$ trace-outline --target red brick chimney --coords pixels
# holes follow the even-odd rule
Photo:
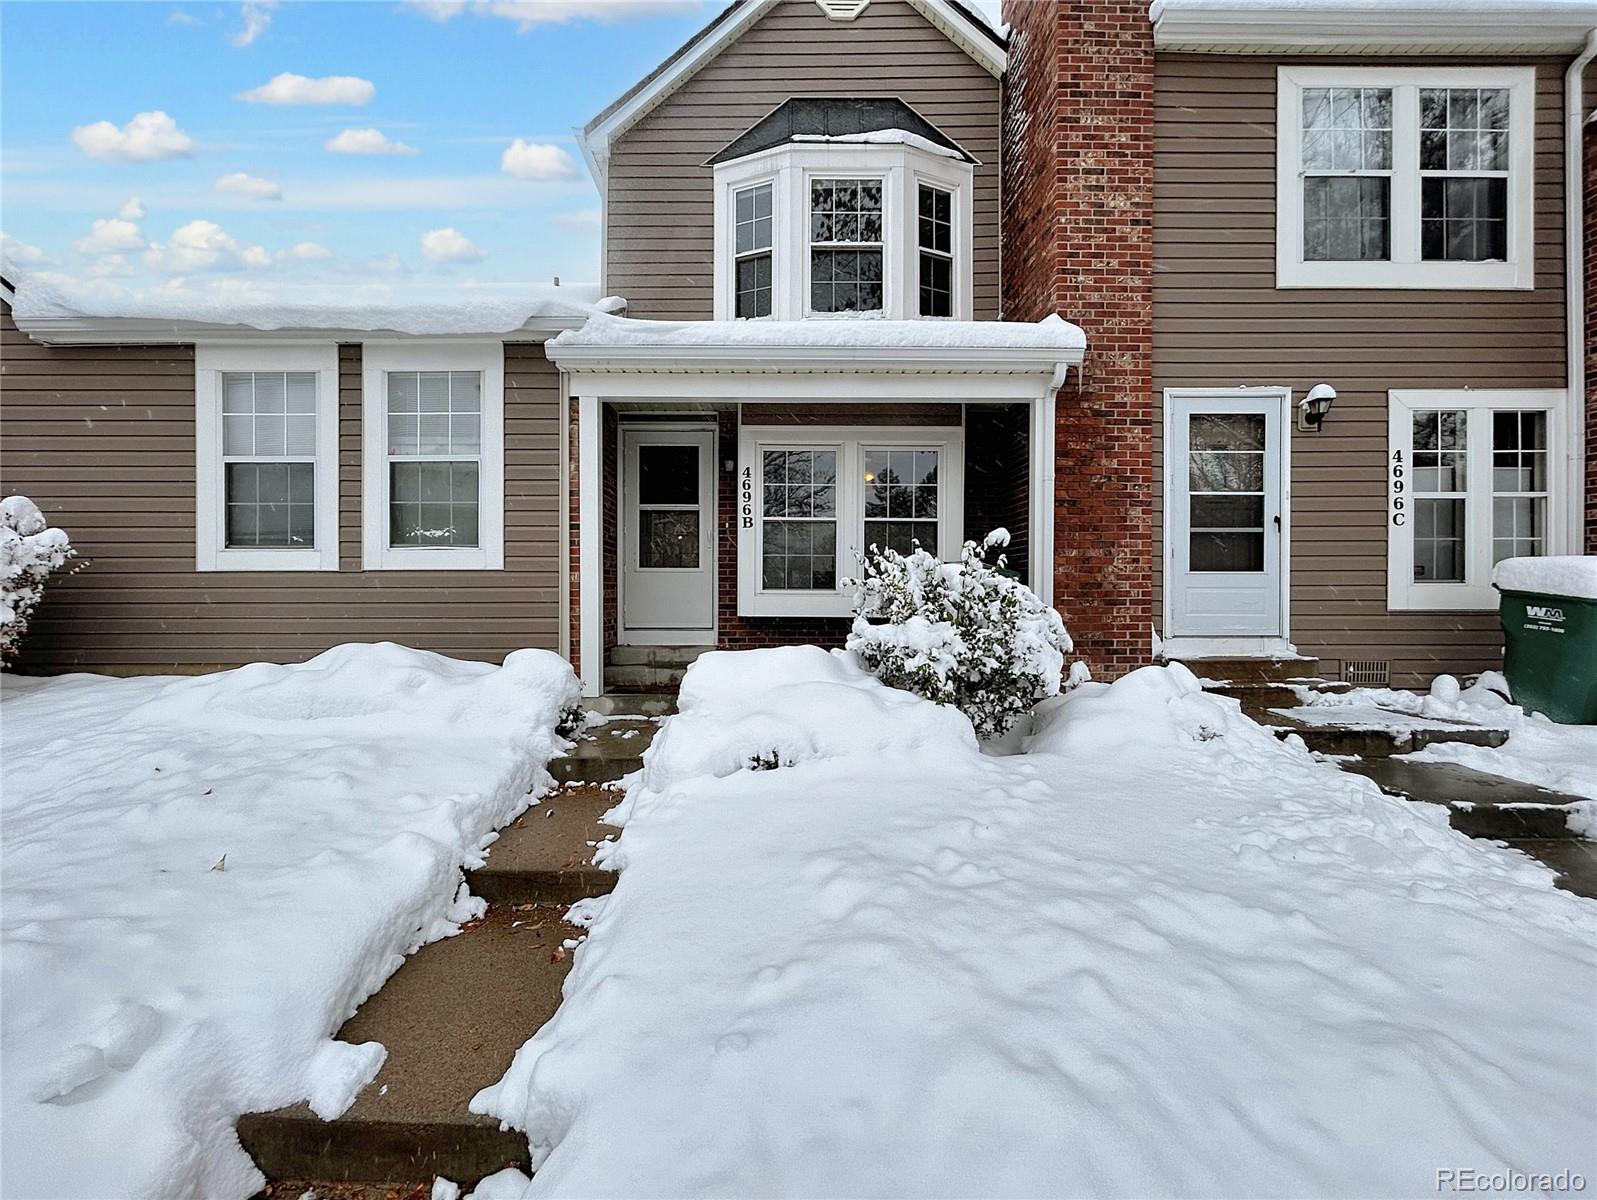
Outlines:
[[[1099,677],[1113,677],[1149,661],[1156,545],[1153,533],[1152,230],[1154,59],[1147,0],[1005,0],[1003,14],[1011,29],[1003,131],[1003,316],[1029,322],[1055,312],[1086,330],[1087,350],[1083,376],[1068,383],[1058,395],[1056,443],[1055,601],[1081,653]]]

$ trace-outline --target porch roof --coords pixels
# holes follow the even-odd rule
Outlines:
[[[662,374],[910,373],[1051,375],[1061,382],[1065,370],[1082,362],[1087,340],[1082,329],[1054,315],[1036,323],[981,321],[839,319],[664,322],[599,314],[592,315],[581,328],[561,333],[547,343],[547,354],[565,371]]]

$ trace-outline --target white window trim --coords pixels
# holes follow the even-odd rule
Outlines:
[[[714,246],[715,268],[714,319],[735,320],[734,193],[766,181],[772,183],[772,315],[775,320],[921,319],[918,310],[918,188],[921,181],[952,192],[954,265],[952,317],[927,319],[971,320],[973,311],[973,166],[966,161],[930,153],[915,146],[871,143],[790,143],[715,166]],[[883,179],[883,256],[884,309],[878,314],[811,313],[809,308],[810,274],[809,209],[810,179],[816,176]]]
[[[1475,289],[1530,289],[1534,287],[1535,67],[1471,68],[1279,67],[1277,93],[1276,286],[1282,288]],[[1303,261],[1301,92],[1306,88],[1329,86],[1385,87],[1393,89],[1393,150],[1390,222],[1390,261],[1369,262]],[[1509,89],[1508,262],[1422,261],[1420,245],[1419,94],[1420,87],[1501,87]]]
[[[1572,488],[1567,445],[1572,424],[1568,393],[1562,389],[1480,390],[1423,390],[1389,391],[1389,424],[1387,458],[1388,609],[1394,611],[1461,611],[1497,609],[1498,598],[1491,584],[1492,557],[1492,463],[1488,425],[1474,414],[1510,410],[1547,411],[1548,475],[1545,554],[1572,554],[1578,522],[1578,489]],[[1466,463],[1465,576],[1464,582],[1418,582],[1413,579],[1412,508],[1413,412],[1428,409],[1464,409],[1470,412]],[[1393,469],[1397,452],[1401,452],[1403,473],[1399,478]]]
[[[502,343],[412,340],[401,343],[366,343],[363,348],[363,498],[362,521],[363,568],[367,570],[498,570],[504,567],[504,356]],[[478,371],[482,375],[479,488],[479,545],[475,547],[393,547],[389,545],[389,470],[385,374],[392,371]]]
[[[277,344],[198,345],[195,351],[196,403],[196,570],[202,572],[227,571],[337,571],[338,562],[338,350],[335,343]],[[223,462],[222,377],[225,372],[316,372],[317,390],[314,513],[314,547],[302,549],[228,548],[225,544],[225,492]]]
[[[957,557],[963,542],[964,431],[956,427],[864,426],[856,427],[744,426],[740,432],[737,475],[738,553],[738,612],[740,616],[849,616],[852,612],[852,595],[840,586],[842,579],[860,575],[857,553],[862,550],[864,516],[860,456],[862,446],[941,450],[938,545],[935,552],[945,560]],[[830,592],[765,591],[761,584],[761,554],[760,539],[763,455],[764,449],[811,449],[835,449],[838,453],[838,496],[837,589]]]

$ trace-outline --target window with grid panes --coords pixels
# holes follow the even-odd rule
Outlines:
[[[946,189],[921,183],[918,190],[919,304],[920,315],[928,317],[949,317],[953,315],[953,194]]]
[[[833,590],[837,587],[838,455],[836,449],[766,449],[762,454],[761,583],[768,590]]]
[[[1303,250],[1305,260],[1369,261],[1390,258],[1392,173],[1393,160],[1392,93],[1390,88],[1328,87],[1302,90]]]
[[[394,547],[476,547],[479,543],[481,460],[481,372],[472,371],[392,371],[386,373],[387,426],[389,483],[389,544]]]
[[[880,312],[884,303],[883,264],[883,184],[881,178],[851,178],[815,177],[810,182],[810,310],[815,313]]]
[[[763,184],[738,190],[734,194],[735,315],[740,318],[754,318],[770,316],[772,312],[773,263],[772,246],[772,184]]]
[[[315,472],[317,420],[317,374],[308,372],[223,372],[222,381],[224,521],[223,546],[229,549],[301,549],[315,546]]]

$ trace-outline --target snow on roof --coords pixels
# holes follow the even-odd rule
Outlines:
[[[564,331],[548,343],[552,351],[580,348],[733,349],[779,348],[932,350],[941,349],[990,350],[1035,350],[1076,354],[1086,348],[1085,333],[1078,327],[1053,314],[1038,322],[847,319],[815,319],[795,321],[756,320],[669,322],[620,317],[596,312],[580,329]]]
[[[625,301],[615,297],[600,297],[597,284],[523,284],[464,289],[395,303],[385,300],[365,302],[344,298],[351,289],[307,289],[297,296],[285,290],[282,298],[236,300],[192,295],[131,294],[100,299],[67,296],[38,281],[26,280],[17,288],[12,316],[24,330],[32,324],[79,320],[147,320],[241,327],[265,331],[306,330],[386,331],[422,336],[511,333],[541,322],[568,323],[624,309]]]
[[[1463,12],[1482,13],[1571,15],[1583,12],[1591,13],[1591,0],[1152,0],[1149,10],[1149,20],[1157,21],[1165,13],[1178,12],[1228,11],[1250,9],[1265,13],[1326,13],[1391,12],[1398,10],[1414,13],[1458,14]]]
[[[960,160],[966,157],[959,152],[937,144],[924,136],[901,129],[885,129],[876,131],[837,135],[807,134],[794,134],[791,141],[801,143],[825,143],[903,145],[934,155]]]

